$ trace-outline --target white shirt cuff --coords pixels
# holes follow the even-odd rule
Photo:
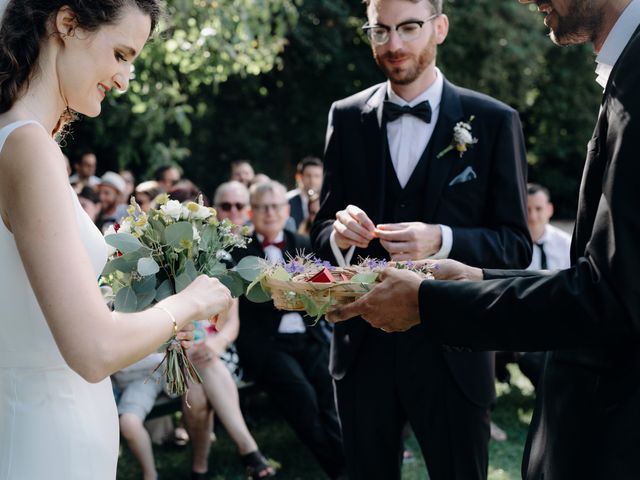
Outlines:
[[[442,240],[441,248],[437,253],[430,257],[432,259],[447,259],[451,253],[453,241],[453,237],[452,230],[449,226],[443,225],[439,225],[441,230]]]
[[[330,245],[331,249],[336,261],[338,267],[345,267],[350,265],[355,250],[355,246],[350,247],[344,255],[342,251],[338,246],[335,239],[335,231],[332,231],[330,238]]]

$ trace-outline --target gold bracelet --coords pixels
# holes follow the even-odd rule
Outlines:
[[[165,307],[158,305],[155,306],[151,308],[159,309],[167,313],[167,314],[170,318],[173,324],[173,333],[172,338],[177,336],[178,331],[178,327],[177,322],[175,318],[171,312]]]

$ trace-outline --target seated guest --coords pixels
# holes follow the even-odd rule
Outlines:
[[[97,193],[93,188],[86,186],[78,193],[78,199],[80,204],[93,222],[95,223],[100,212],[101,206],[99,197]]]
[[[249,188],[254,185],[256,184],[263,183],[270,181],[271,181],[271,178],[267,175],[263,173],[256,173],[255,175],[249,183]]]
[[[298,163],[296,177],[298,188],[294,189],[287,193],[287,197],[291,208],[291,216],[295,221],[296,230],[309,215],[309,202],[311,196],[319,195],[322,187],[323,177],[323,162],[318,158],[309,156],[305,158]]]
[[[126,190],[126,182],[120,175],[114,172],[108,171],[101,178],[98,186],[98,190],[101,206],[101,212],[96,222],[96,224],[103,233],[112,225],[119,222],[122,217],[126,215],[126,205],[121,202],[122,195]]]
[[[119,393],[117,401],[121,435],[126,441],[133,454],[141,466],[144,480],[157,480],[158,476],[156,469],[150,436],[143,424],[147,416],[152,409],[158,395],[162,392],[164,384],[160,369],[154,372],[154,370],[163,359],[164,354],[154,353],[136,363],[117,372],[112,377],[115,391]]]
[[[303,317],[297,313],[277,311],[272,302],[257,304],[240,297],[240,329],[237,345],[241,363],[245,370],[268,395],[273,403],[296,433],[303,444],[307,447],[330,478],[343,478],[345,470],[341,434],[334,402],[334,392],[328,369],[329,357],[329,345],[322,329],[305,325]],[[309,240],[299,234],[283,230],[290,213],[284,186],[272,181],[254,186],[250,190],[251,214],[255,230],[252,241],[247,248],[233,252],[236,262],[247,255],[265,257],[272,262],[282,261],[288,254],[295,255],[297,251],[304,250],[310,252]]]
[[[132,171],[127,169],[119,171],[120,176],[125,180],[126,187],[122,199],[122,203],[129,204],[132,195],[134,195],[135,186],[136,182],[135,177]]]
[[[152,180],[140,183],[134,190],[135,199],[143,212],[147,213],[150,209],[155,207],[154,199],[164,191],[157,181]]]
[[[181,172],[176,166],[172,165],[164,165],[159,167],[155,170],[154,177],[160,186],[165,192],[170,193],[173,189],[176,184],[180,181],[181,177]]]
[[[74,165],[75,173],[69,177],[69,181],[76,192],[79,192],[86,186],[96,189],[100,182],[100,177],[95,176],[97,165],[97,160],[96,155],[92,152],[88,151],[81,154],[78,160]]]
[[[231,162],[230,171],[230,180],[238,181],[249,187],[254,179],[255,173],[253,168],[248,160],[241,159]]]
[[[300,225],[298,229],[298,233],[305,236],[309,237],[312,225],[318,212],[320,208],[320,191],[309,196],[308,203],[308,214],[307,216]]]
[[[217,330],[213,329],[208,321],[200,322],[196,331],[201,338],[196,337],[196,341],[189,354],[202,379],[202,384],[190,385],[188,399],[189,407],[183,409],[183,419],[191,440],[193,451],[191,480],[208,479],[208,458],[211,445],[211,434],[213,426],[213,414],[217,415],[229,435],[236,445],[248,477],[252,479],[261,479],[275,476],[275,471],[260,451],[246,424],[241,411],[237,386],[230,370],[234,354],[229,349],[237,336],[239,327],[237,300],[226,318],[218,321]]]
[[[201,189],[194,183],[191,180],[183,178],[175,184],[170,193],[170,198],[179,202],[196,201],[201,194],[202,196],[204,206],[209,206],[210,204],[208,198],[203,194]]]
[[[230,181],[220,184],[214,193],[214,207],[217,212],[217,216],[219,220],[228,219],[236,225],[243,226],[249,222],[249,191],[245,185],[238,181]]]

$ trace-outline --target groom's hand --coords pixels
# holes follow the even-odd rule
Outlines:
[[[335,234],[335,239],[336,243],[340,249],[344,250],[354,246],[361,248],[367,248],[370,241],[374,238],[375,226],[366,213],[358,207],[350,204],[347,208],[336,213],[336,219],[333,226]]]
[[[382,245],[389,253],[393,261],[400,261],[419,260],[427,258],[435,254],[441,249],[442,243],[442,231],[439,225],[426,224],[421,222],[403,222],[405,223],[385,224],[378,225],[375,232]]]
[[[381,282],[377,284],[372,290],[354,302],[338,308],[327,313],[326,319],[333,323],[343,321],[356,316],[360,316],[374,327],[381,329],[386,332],[400,332],[405,331],[420,323],[420,319],[418,303],[418,294],[420,285],[423,279],[414,272],[392,268],[387,268],[380,275]]]

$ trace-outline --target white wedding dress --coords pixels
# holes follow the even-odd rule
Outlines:
[[[60,353],[28,280],[12,234],[0,219],[0,387],[0,480],[115,480],[119,439],[117,412],[109,378],[97,384],[90,384],[68,367]],[[69,195],[72,195],[80,234],[97,276],[101,271],[107,259],[106,245],[102,236],[81,207],[73,190],[69,187]],[[17,122],[0,129],[0,150],[11,132],[28,122]],[[65,282],[66,272],[60,271],[59,282]],[[74,252],[69,252],[69,262],[73,261]]]

